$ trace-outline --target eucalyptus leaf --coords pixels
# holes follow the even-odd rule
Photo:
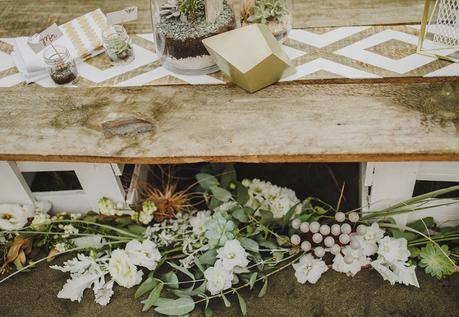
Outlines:
[[[254,286],[257,278],[258,274],[259,273],[255,272],[251,274],[250,277],[249,283],[248,283],[250,287],[250,289],[253,289]]]
[[[218,207],[223,204],[223,202],[219,200],[214,197],[213,196],[210,200],[209,205],[208,203],[208,208],[212,210],[216,209]]]
[[[142,301],[142,302],[144,305],[142,311],[148,311],[157,301],[160,296],[162,290],[164,285],[162,284],[164,283],[158,283],[154,289],[151,292],[146,300]]]
[[[249,251],[258,253],[259,251],[259,244],[255,241],[249,238],[248,238],[243,237],[238,240],[240,241],[243,248]]]
[[[261,217],[260,222],[265,225],[271,223],[273,220],[273,216],[272,212],[264,210],[259,210],[260,216]]]
[[[239,301],[239,305],[242,313],[244,317],[245,315],[246,317],[247,312],[247,308],[246,303],[243,297],[238,293],[236,293]]]
[[[283,224],[286,225],[288,224],[294,215],[296,211],[298,204],[298,203],[296,204],[290,208],[286,215],[283,218]]]
[[[183,273],[189,277],[194,281],[195,281],[195,277],[194,276],[189,270],[185,268],[175,264],[176,263],[171,262],[167,262],[170,266],[174,268]]]
[[[150,291],[158,284],[158,280],[152,277],[149,277],[142,282],[142,283],[137,289],[135,293],[135,297],[136,299],[140,297]]]
[[[140,225],[134,224],[132,224],[127,227],[127,231],[129,231],[131,233],[141,236],[143,236],[146,229],[146,227]]]
[[[170,271],[162,275],[160,279],[165,283],[167,287],[176,289],[177,287],[178,289],[178,278],[176,274],[174,272]]]
[[[426,217],[413,222],[408,224],[407,226],[418,231],[425,232],[427,228],[428,229],[432,228],[435,224],[434,219],[433,217]]]
[[[198,258],[199,262],[203,265],[214,265],[216,261],[217,252],[215,249],[211,249],[207,251]]]
[[[210,191],[211,191],[214,197],[220,201],[225,202],[229,201],[232,197],[231,193],[228,191],[220,187],[216,186],[212,186],[211,188],[210,186]]]
[[[266,294],[268,285],[268,278],[265,278],[264,281],[264,283],[258,295],[258,297],[262,297]]]
[[[210,174],[203,173],[199,173],[195,176],[198,182],[203,189],[208,191],[213,186],[219,186],[220,183],[219,182],[217,179],[217,178]]]
[[[195,306],[195,304],[194,300],[190,297],[181,297],[183,298],[176,299],[167,303],[168,304],[161,304],[157,306],[154,310],[159,313],[171,316],[185,315],[194,310]]]
[[[259,242],[258,240],[259,245],[266,248],[270,249],[274,249],[278,248],[278,245],[275,243],[271,241],[267,240],[260,240]]]
[[[221,296],[224,303],[225,307],[229,308],[231,305],[230,301],[227,298],[224,293],[221,293]]]
[[[249,195],[247,187],[246,187],[239,182],[237,182],[236,185],[236,190],[237,202],[242,206],[243,206],[247,203],[249,199]]]
[[[205,271],[203,267],[198,258],[195,258],[194,261],[195,264],[201,272],[204,272]]]
[[[239,207],[232,211],[231,215],[240,222],[243,223],[247,223],[249,220],[247,216],[244,211],[244,208],[240,207]]]

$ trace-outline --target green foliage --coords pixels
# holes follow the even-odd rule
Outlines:
[[[187,314],[194,310],[195,304],[194,300],[190,297],[183,297],[173,300],[165,300],[160,303],[155,309],[156,312],[166,315],[171,316],[178,316]]]
[[[182,14],[183,14],[189,19],[192,21],[196,20],[197,18],[205,13],[205,1],[203,0],[179,0],[178,3],[178,7]]]
[[[287,4],[285,0],[257,0],[253,8],[253,14],[247,19],[249,22],[258,23],[258,22],[265,23],[269,21],[275,20],[279,20],[288,13]]]
[[[453,262],[449,259],[450,252],[447,245],[442,245],[441,249],[436,245],[432,243],[428,243],[424,248],[422,248],[419,254],[420,261],[419,262],[419,266],[424,268],[427,273],[434,277],[440,279],[451,274],[455,272],[455,266]]]

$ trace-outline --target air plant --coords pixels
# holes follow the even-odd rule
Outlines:
[[[266,23],[270,21],[280,20],[284,16],[288,14],[287,4],[285,0],[256,0],[253,5],[251,10],[248,8],[242,8],[246,12],[250,12],[251,15],[247,18],[247,22],[258,23]]]
[[[186,20],[186,16],[182,14],[178,6],[177,0],[168,0],[162,7],[161,5],[160,15],[165,17],[165,19],[178,18],[182,20]]]
[[[166,172],[163,168],[158,167],[160,176],[153,174],[160,179],[159,180],[158,185],[153,185],[145,183],[143,186],[143,190],[145,201],[153,202],[157,209],[155,210],[154,215],[155,219],[160,220],[164,219],[175,218],[176,213],[185,212],[203,202],[203,194],[190,191],[198,184],[194,183],[184,189],[179,189],[177,183],[177,179],[170,167]],[[199,202],[195,202],[197,198]]]

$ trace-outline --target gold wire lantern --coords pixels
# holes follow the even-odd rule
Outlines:
[[[436,57],[455,62],[459,62],[459,0],[425,0],[425,4],[417,50],[420,54]]]

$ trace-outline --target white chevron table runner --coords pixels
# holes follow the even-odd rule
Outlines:
[[[297,72],[282,81],[305,80],[352,79],[374,79],[400,77],[430,77],[459,76],[459,64],[417,54],[416,49],[419,29],[418,25],[406,26],[365,26],[351,27],[298,29],[292,30],[283,47],[296,66]],[[120,66],[111,66],[106,56],[102,54],[79,65],[79,78],[77,86],[82,87],[122,87],[152,85],[194,84],[223,84],[229,81],[221,72],[200,76],[188,76],[175,74],[162,67],[155,52],[152,33],[132,35],[136,58],[131,64]],[[12,50],[11,39],[0,37],[0,87],[11,87],[25,84],[24,79],[16,68],[10,55]],[[46,87],[57,87],[49,77],[32,84]]]

